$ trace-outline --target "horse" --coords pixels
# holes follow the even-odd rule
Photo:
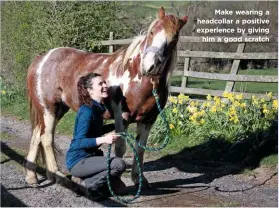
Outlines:
[[[137,134],[136,139],[141,145],[146,145],[149,133],[159,113],[154,96],[152,94],[153,87],[156,89],[162,109],[167,101],[169,80],[175,64],[176,56],[176,47],[181,29],[187,22],[187,15],[181,18],[171,15],[167,15],[162,6],[157,13],[157,17],[150,25],[145,35],[136,36],[130,45],[123,47],[111,54],[93,53],[68,47],[54,48],[43,54],[37,56],[28,68],[27,77],[27,94],[29,102],[30,119],[32,126],[32,135],[29,150],[26,159],[26,182],[31,185],[37,185],[38,181],[35,169],[35,162],[41,146],[44,153],[47,171],[47,176],[54,180],[53,175],[59,176],[64,175],[59,171],[54,152],[54,135],[56,125],[69,109],[77,111],[79,107],[77,84],[80,78],[92,72],[99,73],[106,80],[108,87],[108,103],[110,103],[109,114],[115,121],[115,132],[125,132],[131,123],[137,123]],[[122,158],[126,150],[126,143],[123,138],[117,140],[115,146],[115,156]],[[131,173],[131,178],[135,185],[139,185],[139,170],[134,156]],[[136,150],[139,156],[141,170],[143,166],[144,149],[136,145]],[[143,176],[143,187],[149,187],[148,180]]]

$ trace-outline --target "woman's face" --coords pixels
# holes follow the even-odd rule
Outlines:
[[[97,101],[101,101],[104,98],[108,97],[107,91],[107,87],[106,83],[101,76],[96,76],[98,77],[92,78],[91,83],[92,83],[91,88],[88,88],[88,91],[91,98]]]

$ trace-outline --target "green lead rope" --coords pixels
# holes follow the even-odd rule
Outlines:
[[[158,151],[164,148],[168,143],[170,139],[170,133],[169,124],[164,113],[161,108],[159,101],[159,98],[155,89],[153,89],[152,92],[155,98],[157,106],[160,116],[161,116],[166,127],[166,135],[164,141],[162,145],[158,147],[148,147],[140,144],[133,135],[126,132],[122,132],[118,133],[122,138],[126,139],[126,140],[128,144],[131,148],[134,154],[137,163],[139,174],[139,186],[137,192],[135,196],[130,198],[123,198],[116,195],[115,194],[112,189],[110,182],[110,159],[111,149],[112,145],[109,145],[107,153],[107,184],[110,192],[114,198],[120,202],[124,203],[128,203],[134,200],[140,196],[140,194],[142,186],[142,171],[140,165],[139,157],[132,143],[133,142],[142,148],[148,151]]]

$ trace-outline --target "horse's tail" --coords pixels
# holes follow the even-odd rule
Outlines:
[[[29,117],[31,124],[31,137],[33,137],[33,134],[36,133],[41,135],[42,132],[41,131],[43,115],[40,111],[36,106],[35,100],[31,97],[34,97],[32,96],[34,92],[32,90],[32,86],[34,86],[32,78],[30,74],[28,72],[26,83],[27,83],[26,90],[27,88],[26,92],[28,101],[29,113]],[[37,158],[41,158],[38,160],[42,162],[38,162],[41,163],[43,166],[45,163],[45,157],[42,144],[40,141],[38,151],[38,155],[41,155]],[[35,128],[39,128],[38,129],[39,132],[34,132]]]

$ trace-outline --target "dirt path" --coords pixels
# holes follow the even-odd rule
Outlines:
[[[239,174],[239,167],[228,164],[206,162],[200,163],[196,161],[185,161],[176,156],[163,158],[158,160],[145,160],[145,168],[144,173],[150,182],[153,188],[147,191],[142,191],[140,198],[127,205],[119,203],[112,198],[98,203],[90,200],[85,197],[75,197],[73,190],[58,184],[54,184],[40,176],[41,183],[38,188],[28,187],[24,181],[24,170],[22,166],[24,159],[25,153],[28,149],[30,136],[30,126],[28,122],[24,121],[20,121],[12,117],[2,115],[1,120],[1,206],[48,206],[52,207],[57,206],[63,207],[122,206],[134,206],[148,207],[155,206],[159,207],[211,206],[250,206],[277,207],[278,202],[277,181],[277,169],[262,168],[258,168],[246,174]],[[59,166],[62,172],[66,172],[64,161],[64,154],[70,142],[70,137],[60,135],[55,138],[56,144],[61,152],[58,156],[58,160]],[[135,192],[128,173],[124,173],[123,178],[124,182]],[[125,160],[130,164],[131,158],[126,156]]]

